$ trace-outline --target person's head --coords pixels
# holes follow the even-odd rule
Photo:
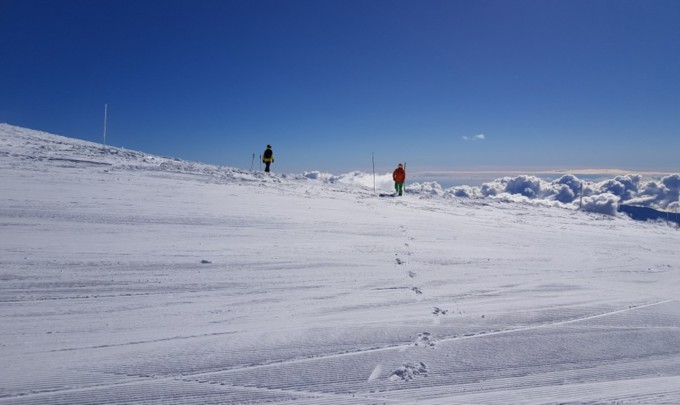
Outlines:
[[[266,145],[268,146],[265,148],[270,149],[273,147],[271,145]]]
[[[398,166],[399,168],[403,168],[403,164],[401,163],[399,163]]]

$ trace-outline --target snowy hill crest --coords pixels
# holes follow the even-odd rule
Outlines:
[[[461,199],[488,199],[496,201],[559,207],[569,209],[582,209],[589,212],[616,215],[621,204],[642,206],[675,213],[680,212],[680,174],[669,175],[658,179],[646,179],[637,174],[618,176],[612,179],[598,182],[592,182],[580,179],[576,176],[567,174],[553,181],[547,181],[532,175],[522,175],[514,177],[504,177],[484,184],[480,187],[461,186],[444,189],[437,182],[407,183],[406,192],[413,195]],[[372,188],[374,178],[371,174],[358,172],[336,175],[317,171],[298,174],[263,175],[263,173],[186,161],[175,158],[161,157],[114,147],[104,147],[98,144],[16,127],[0,123],[0,153],[8,157],[19,157],[30,162],[46,160],[56,164],[75,165],[109,166],[111,170],[152,170],[164,172],[194,174],[212,177],[217,181],[243,180],[268,181],[274,179],[319,180],[326,183],[358,186],[367,190]],[[382,190],[392,190],[391,174],[377,175],[377,187]]]
[[[180,403],[187,404],[221,403],[339,404],[562,403],[680,403],[680,304],[676,298],[680,285],[680,232],[670,227],[531,203],[545,194],[544,185],[529,178],[498,180],[499,187],[520,193],[526,202],[503,201],[502,193],[486,197],[460,197],[431,185],[417,185],[402,198],[379,198],[371,189],[356,186],[366,175],[269,175],[154,156],[41,133],[0,124],[0,360],[7,369],[0,379],[0,404]],[[641,191],[618,180],[606,189],[638,199]],[[573,184],[563,179],[556,201],[568,201]]]

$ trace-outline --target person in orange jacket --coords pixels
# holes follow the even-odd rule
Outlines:
[[[398,166],[393,173],[393,179],[395,183],[395,193],[402,197],[403,191],[403,186],[405,181],[406,175],[403,164],[399,163]]]

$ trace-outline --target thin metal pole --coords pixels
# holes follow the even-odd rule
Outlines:
[[[107,104],[105,104],[104,117],[103,139],[103,147],[106,148],[106,143],[107,125]]]
[[[374,192],[375,194],[376,190],[376,180],[375,169],[374,152],[372,152],[372,158],[373,174]]]
[[[580,182],[580,199],[579,210],[583,209],[582,208],[583,192],[583,184],[584,183]]]

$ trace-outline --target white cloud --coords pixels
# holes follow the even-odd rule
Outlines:
[[[610,193],[604,193],[602,194],[595,195],[583,198],[583,210],[591,212],[609,215],[616,215],[620,201],[619,197]]]
[[[675,211],[680,204],[680,174],[666,176],[657,181],[651,180],[646,181],[639,175],[634,175],[617,176],[613,179],[594,183],[582,180],[573,175],[565,175],[553,181],[547,181],[534,176],[525,175],[513,177],[504,177],[482,185],[479,189],[479,195],[489,198],[500,199],[504,201],[517,201],[521,200],[536,202],[548,205],[562,205],[578,207],[581,201],[581,184],[583,188],[583,209],[588,211],[613,215],[617,212],[619,204],[639,205],[656,209]],[[474,196],[476,193],[468,191],[456,194]]]
[[[483,134],[478,134],[471,137],[467,136],[462,136],[462,139],[466,141],[482,141],[486,139],[486,136]]]

